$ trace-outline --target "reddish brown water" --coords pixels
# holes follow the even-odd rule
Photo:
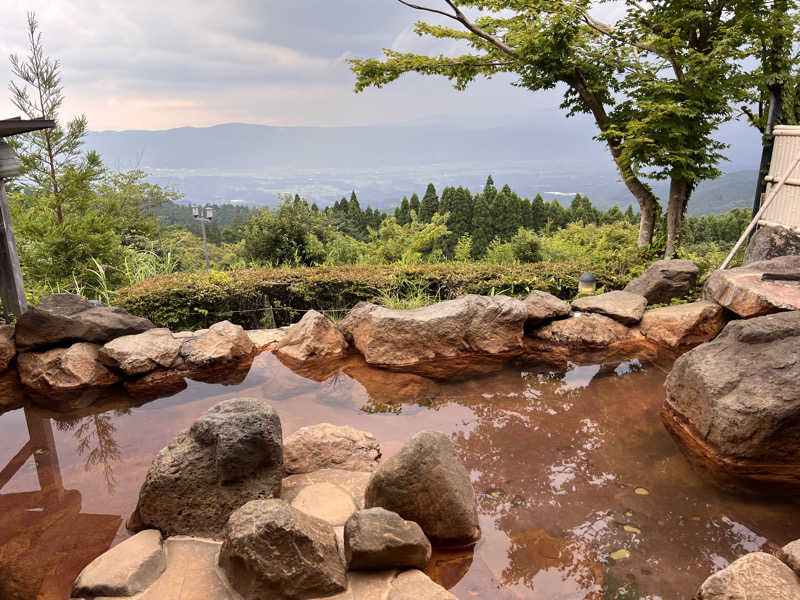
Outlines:
[[[128,536],[124,526],[153,455],[206,409],[227,397],[244,396],[268,399],[281,416],[285,436],[305,425],[321,422],[350,425],[375,433],[386,456],[394,454],[414,432],[431,428],[450,434],[471,474],[478,495],[483,537],[473,554],[438,555],[432,573],[462,600],[477,598],[571,600],[597,597],[593,577],[602,576],[608,589],[604,598],[689,599],[706,576],[744,553],[800,538],[797,505],[764,504],[729,497],[708,486],[692,471],[664,429],[658,413],[663,397],[664,369],[655,366],[623,365],[615,370],[580,366],[561,374],[537,374],[516,368],[463,382],[440,385],[417,377],[376,371],[356,362],[320,383],[291,372],[269,354],[260,355],[244,382],[234,388],[193,382],[180,394],[131,408],[124,404],[103,412],[57,417],[31,407],[0,414],[0,597],[11,594],[1,586],[28,591],[21,597],[66,598],[75,575],[96,555]]]

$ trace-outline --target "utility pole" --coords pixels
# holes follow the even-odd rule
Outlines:
[[[6,317],[11,316],[19,318],[28,308],[13,228],[5,188],[5,180],[19,174],[21,163],[11,148],[2,138],[38,130],[54,128],[56,123],[52,120],[24,120],[14,119],[0,120],[0,300],[2,300],[3,312]]]
[[[192,213],[194,218],[200,222],[205,256],[205,269],[208,270],[210,269],[205,224],[213,221],[213,207],[207,205],[204,212],[203,207],[196,205],[192,205]]]

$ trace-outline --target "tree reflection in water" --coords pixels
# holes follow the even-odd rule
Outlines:
[[[85,459],[85,470],[88,471],[98,466],[101,467],[109,494],[114,494],[117,482],[113,472],[114,464],[120,462],[121,452],[115,437],[117,428],[113,421],[113,417],[125,415],[131,412],[127,409],[117,409],[117,410],[74,419],[66,418],[54,421],[59,431],[72,431],[78,442],[76,449],[78,454]]]

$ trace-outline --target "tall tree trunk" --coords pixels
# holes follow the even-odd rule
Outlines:
[[[669,259],[673,256],[676,250],[682,225],[684,210],[687,204],[690,191],[690,184],[684,179],[673,177],[670,183],[670,188],[667,215],[667,241],[665,254],[665,258]]]
[[[650,187],[645,184],[636,176],[628,162],[623,158],[620,142],[614,139],[607,139],[607,144],[619,172],[626,186],[639,204],[641,214],[638,247],[644,247],[650,245],[652,241],[654,231],[656,208],[658,204],[657,198]],[[602,133],[607,132],[609,125],[608,116],[604,105],[591,91],[580,69],[576,65],[574,69],[575,77],[565,80],[582,98],[594,117],[597,125]]]

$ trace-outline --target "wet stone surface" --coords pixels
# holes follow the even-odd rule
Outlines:
[[[352,361],[317,381],[294,373],[269,354],[261,354],[243,381],[231,387],[188,380],[186,388],[172,396],[136,405],[130,397],[107,396],[100,405],[61,415],[33,408],[11,410],[0,415],[0,470],[12,462],[13,477],[0,481],[0,598],[64,599],[78,573],[98,555],[129,536],[122,523],[135,507],[140,487],[155,454],[208,409],[226,399],[248,397],[267,401],[279,414],[286,437],[304,426],[325,422],[374,433],[386,461],[420,430],[437,430],[449,435],[475,486],[482,539],[472,552],[435,550],[426,572],[461,600],[488,598],[500,600],[552,599],[581,600],[601,574],[609,598],[645,600],[691,598],[709,575],[750,551],[777,549],[800,537],[797,504],[740,500],[722,493],[695,474],[661,424],[659,412],[664,396],[665,370],[640,362],[567,368],[559,372],[539,372],[531,368],[509,368],[489,376],[444,385],[416,376],[389,374]],[[293,478],[310,484],[309,475],[294,475],[283,482],[284,495],[300,489]],[[358,477],[357,472],[345,471],[343,477]]]

